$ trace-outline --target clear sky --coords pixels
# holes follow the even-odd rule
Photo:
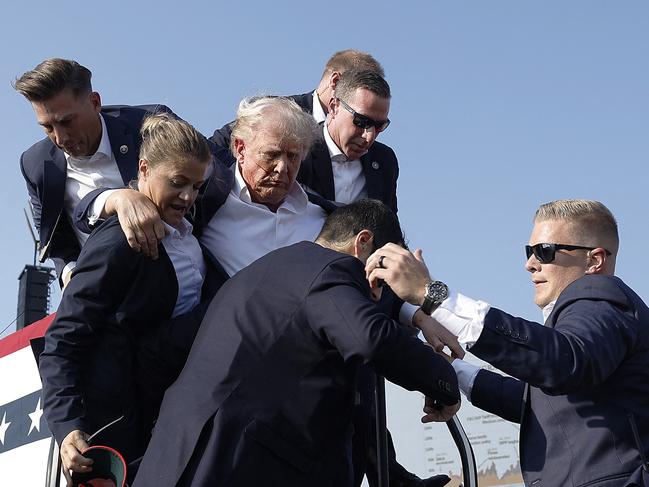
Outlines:
[[[370,52],[382,63],[392,89],[391,126],[378,139],[394,148],[400,161],[399,214],[413,248],[420,246],[434,275],[464,293],[529,319],[540,319],[532,300],[533,291],[524,264],[523,246],[529,237],[532,214],[540,203],[559,198],[580,197],[601,200],[614,212],[620,224],[621,244],[617,273],[647,301],[649,297],[648,265],[644,258],[649,237],[648,213],[649,99],[649,3],[642,1],[414,1],[390,2],[202,1],[33,1],[4,3],[0,20],[0,108],[0,135],[5,167],[0,202],[6,216],[0,250],[4,263],[0,279],[0,331],[16,317],[17,278],[23,266],[32,261],[32,245],[22,214],[28,197],[18,164],[20,153],[43,136],[29,104],[9,86],[13,79],[49,56],[75,59],[92,70],[94,88],[101,93],[103,104],[165,103],[207,135],[234,117],[237,102],[244,96],[263,93],[294,94],[310,91],[317,85],[326,59],[337,50],[354,47]]]

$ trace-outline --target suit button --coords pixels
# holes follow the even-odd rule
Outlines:
[[[511,335],[511,331],[510,330],[506,330],[502,333],[506,336],[510,336]]]
[[[512,338],[517,339],[519,338],[519,336],[518,332],[515,331],[511,334]]]
[[[519,338],[522,340],[525,341],[529,340],[528,339],[527,335],[523,335]]]

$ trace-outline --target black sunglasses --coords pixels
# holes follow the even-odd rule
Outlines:
[[[336,98],[347,111],[353,115],[352,123],[356,126],[365,130],[367,130],[373,127],[376,129],[377,133],[384,131],[388,127],[390,123],[389,119],[382,121],[376,121],[371,118],[361,114],[357,112],[345,102],[341,98]]]
[[[539,262],[544,264],[551,263],[555,258],[555,254],[557,250],[593,250],[598,247],[590,247],[573,245],[550,243],[539,243],[532,246],[526,244],[525,248],[527,259],[529,259],[533,254]],[[607,255],[611,255],[610,251],[604,249]]]

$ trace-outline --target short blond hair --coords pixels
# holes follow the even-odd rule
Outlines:
[[[272,123],[273,128],[279,129],[282,134],[282,138],[297,143],[301,148],[304,155],[309,150],[319,133],[318,126],[312,116],[303,111],[294,100],[284,97],[270,97],[245,98],[241,101],[238,108],[237,116],[232,129],[230,147],[232,154],[236,154],[235,141],[238,139],[248,143],[253,139],[255,133],[262,129],[265,123]]]
[[[618,252],[619,244],[618,225],[612,213],[605,205],[598,201],[582,199],[562,199],[543,204],[536,211],[534,221],[561,220],[571,222],[575,227],[575,232],[591,246],[605,248],[614,254]]]
[[[333,54],[326,64],[323,73],[322,78],[328,77],[333,72],[343,73],[352,69],[373,71],[379,74],[381,77],[385,77],[384,69],[380,63],[372,56],[368,53],[359,50],[351,49],[339,51]]]
[[[211,154],[209,145],[205,137],[196,130],[192,125],[165,112],[147,116],[143,121],[140,132],[142,137],[142,142],[139,155],[140,159],[146,159],[151,167],[159,164],[177,161],[181,162],[196,161],[207,163],[211,161]]]

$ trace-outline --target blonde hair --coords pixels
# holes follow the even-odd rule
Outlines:
[[[300,145],[304,155],[309,150],[319,133],[318,126],[312,116],[303,111],[294,100],[284,97],[259,97],[243,99],[239,105],[231,136],[230,147],[232,154],[236,154],[235,145],[236,138],[249,143],[253,139],[255,132],[259,131],[264,123],[272,122],[272,126],[280,131],[283,139],[287,139]]]
[[[180,161],[185,162],[192,160],[207,163],[212,159],[209,145],[205,137],[201,134],[190,124],[167,113],[158,113],[147,116],[143,121],[140,132],[142,137],[142,142],[139,155],[140,159],[146,159],[151,167],[163,163]]]
[[[589,245],[605,248],[616,255],[619,245],[619,239],[617,223],[612,213],[605,205],[598,201],[581,199],[564,199],[542,204],[535,213],[534,221],[559,220],[568,221],[574,225],[574,229],[582,238],[587,240]]]

